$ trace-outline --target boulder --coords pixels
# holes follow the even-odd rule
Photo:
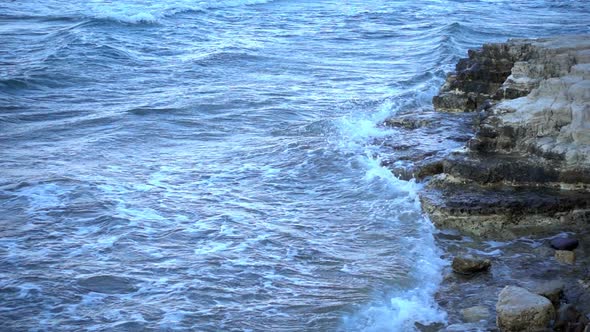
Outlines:
[[[488,259],[479,258],[471,255],[464,256],[458,256],[453,259],[452,266],[453,271],[457,273],[462,274],[468,275],[488,270],[491,265],[491,261]]]
[[[500,292],[498,301],[496,305],[497,317],[496,324],[503,331],[515,332],[518,331],[536,331],[548,327],[550,322],[555,317],[555,311],[553,306],[547,298],[530,292],[524,288],[513,286],[507,286]]]
[[[558,237],[560,238],[555,238],[550,241],[550,243],[551,247],[557,250],[569,250],[569,251],[573,250],[577,248],[580,242],[576,239],[567,237]]]
[[[563,250],[556,250],[555,253],[555,259],[559,262],[565,264],[573,265],[575,262],[575,254],[573,251]]]

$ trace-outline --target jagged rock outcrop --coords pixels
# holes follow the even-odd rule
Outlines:
[[[511,229],[525,229],[538,226],[574,226],[587,225],[590,221],[590,34],[529,40],[524,39],[486,45],[480,50],[469,52],[469,57],[458,62],[455,73],[450,74],[440,92],[432,101],[438,112],[476,112],[475,136],[467,142],[465,150],[446,156],[439,167],[440,174],[436,175],[422,195],[423,207],[435,223],[444,227],[459,228],[478,235],[487,235],[493,233],[511,233]]]
[[[441,89],[440,94],[433,98],[433,105],[438,111],[453,112],[467,112],[489,107],[489,99],[514,98],[529,93],[516,87],[506,87],[502,88],[504,83],[510,75],[516,62],[526,59],[533,51],[533,47],[528,43],[510,42],[509,43],[487,44],[480,50],[470,50],[467,58],[460,60],[456,66],[456,71],[448,76],[446,82]]]

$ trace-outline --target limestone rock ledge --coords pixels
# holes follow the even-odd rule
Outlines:
[[[465,150],[451,154],[443,162],[439,174],[434,177],[421,197],[424,209],[438,226],[456,228],[482,236],[494,233],[511,233],[511,229],[525,229],[540,226],[572,227],[586,225],[590,222],[590,34],[536,39],[521,39],[500,43],[484,45],[481,50],[469,51],[468,58],[460,61],[433,101],[435,110],[441,112],[474,112],[477,118],[474,137],[468,141]]]

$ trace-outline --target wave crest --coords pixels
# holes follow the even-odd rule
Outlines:
[[[195,2],[188,0],[180,0],[163,3],[156,3],[146,4],[136,0],[134,1],[113,3],[110,1],[94,2],[89,5],[86,16],[96,19],[117,21],[118,22],[134,24],[149,23],[157,23],[162,19],[179,13],[197,11],[204,11],[216,9],[268,3],[273,0],[229,0],[217,1],[211,0]]]

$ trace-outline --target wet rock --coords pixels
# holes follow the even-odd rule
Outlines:
[[[575,254],[573,251],[563,250],[556,250],[555,253],[555,259],[559,262],[565,264],[573,265],[575,262]]]
[[[419,128],[433,125],[435,120],[430,113],[424,113],[418,114],[405,114],[397,117],[393,117],[385,120],[384,125],[392,127],[399,127],[409,129],[415,129]]]
[[[463,324],[452,324],[447,326],[443,329],[438,331],[439,332],[473,332],[482,331],[482,330],[481,326],[477,323],[465,323]]]
[[[443,169],[444,173],[469,180],[479,184],[490,184],[519,182],[520,183],[538,183],[549,184],[559,182],[559,172],[555,163],[548,162],[540,158],[536,157],[523,158],[521,154],[503,154],[491,153],[483,154],[476,152],[472,153],[451,155],[443,161]]]
[[[561,296],[563,295],[563,291],[565,286],[564,282],[557,280],[547,282],[538,284],[531,290],[535,293],[542,296],[550,300],[553,304],[557,306],[559,304]]]
[[[574,306],[570,304],[563,304],[557,312],[557,316],[556,321],[553,328],[557,331],[583,331],[584,325],[579,321],[582,316]]]
[[[553,306],[549,300],[539,295],[530,292],[523,288],[512,286],[506,286],[500,293],[496,307],[497,315],[497,326],[503,331],[536,331],[548,327],[551,320],[556,315]]]
[[[134,284],[132,280],[128,278],[106,275],[99,276],[95,276],[79,280],[78,283],[80,286],[89,291],[108,294],[122,294],[135,292],[138,288]]]
[[[414,322],[416,323],[414,324],[417,330],[421,332],[437,332],[441,330],[444,326],[445,325],[441,323],[423,324],[418,322]]]
[[[479,322],[479,321],[488,319],[490,315],[490,313],[487,307],[483,306],[473,306],[475,307],[467,308],[462,310],[463,320],[468,323]]]
[[[452,264],[452,268],[454,272],[461,274],[468,275],[480,272],[487,271],[491,266],[491,261],[488,259],[484,259],[476,257],[469,255],[465,256],[459,256],[454,258]]]
[[[550,241],[550,243],[551,247],[557,250],[569,250],[569,251],[573,250],[577,248],[579,244],[578,240],[573,238],[569,238],[559,237],[560,238],[555,238]]]
[[[590,290],[590,276],[586,276],[585,278],[578,279],[578,284],[584,289]]]
[[[395,132],[395,139],[385,138],[376,138],[374,144],[380,146],[381,165],[391,169],[393,174],[402,179],[409,180],[413,178],[421,180],[443,172],[442,160],[454,149],[462,147],[473,135],[473,114],[455,115],[430,111],[405,114],[398,114],[384,121],[383,126],[393,128]]]
[[[572,191],[535,187],[489,186],[480,186],[476,184],[463,182],[457,178],[444,175],[434,179],[420,194],[420,199],[424,210],[438,227],[456,229],[466,233],[478,236],[513,237],[520,233],[529,234],[536,229],[559,229],[565,227],[585,227],[589,218],[579,212],[590,208],[590,202],[587,191]]]

